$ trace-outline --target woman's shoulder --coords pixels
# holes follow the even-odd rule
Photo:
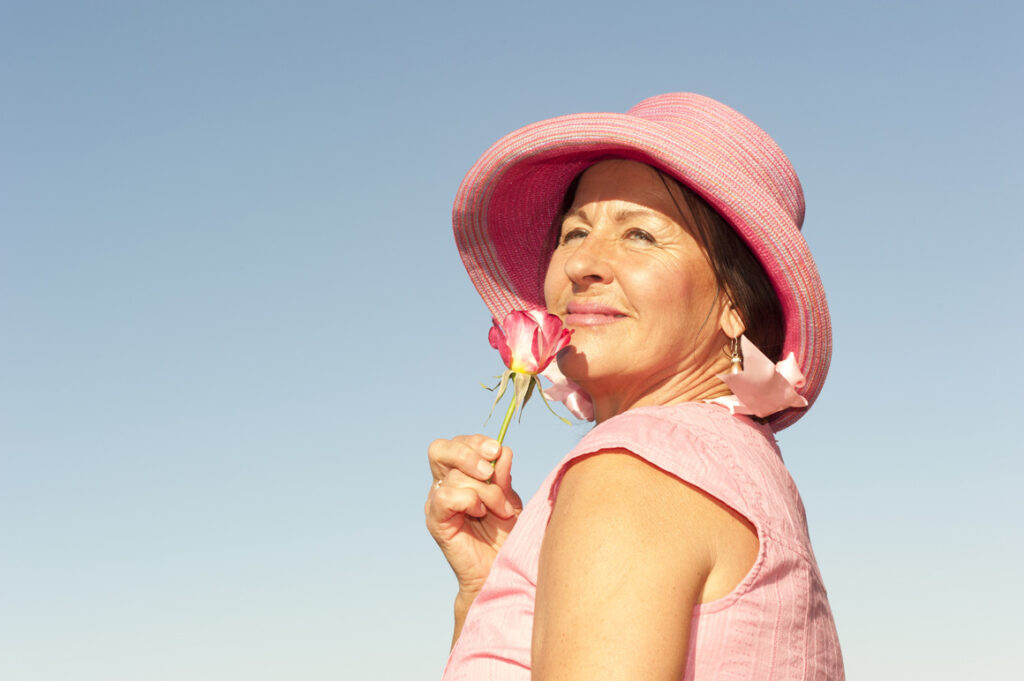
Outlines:
[[[627,411],[598,425],[586,435],[562,462],[561,474],[580,458],[611,450],[626,450],[656,467],[720,500],[743,515],[762,530],[803,516],[803,509],[795,486],[784,464],[770,428],[744,416],[733,415],[721,406],[702,403],[684,403],[677,405],[642,407]],[[551,502],[557,494],[559,482],[557,478],[551,489]],[[799,524],[786,531],[800,531]]]
[[[767,446],[777,451],[771,429],[743,415],[735,415],[719,405],[700,402],[687,402],[673,405],[639,407],[622,413],[604,422],[593,429],[589,435],[602,437],[626,433],[635,435],[654,434],[661,437],[671,433],[689,433],[702,438],[758,446]]]
[[[755,468],[785,469],[771,429],[745,416],[733,415],[720,406],[702,403],[683,403],[676,405],[641,407],[627,411],[603,422],[590,431],[568,455],[567,459],[605,449],[623,448],[658,465],[661,461],[685,466],[701,463],[710,470],[724,466],[732,470]]]

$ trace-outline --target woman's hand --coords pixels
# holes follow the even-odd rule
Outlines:
[[[508,447],[500,448],[496,441],[480,434],[435,440],[428,449],[430,467],[434,480],[425,505],[426,524],[430,533],[438,544],[457,577],[461,599],[467,608],[482,586],[496,555],[515,523],[522,506],[519,496],[512,490],[510,473],[512,452]],[[458,625],[459,609],[458,605],[456,615]]]

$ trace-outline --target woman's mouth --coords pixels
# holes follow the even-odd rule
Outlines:
[[[599,326],[613,323],[625,317],[624,313],[614,308],[603,304],[592,302],[579,302],[575,301],[569,303],[567,307],[567,313],[563,321],[566,326],[571,327]]]

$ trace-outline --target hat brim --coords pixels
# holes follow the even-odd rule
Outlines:
[[[544,309],[543,282],[556,238],[554,222],[572,179],[599,160],[614,157],[644,162],[668,174],[701,196],[738,232],[760,262],[777,293],[785,320],[784,357],[793,352],[806,381],[800,392],[812,405],[819,393],[829,366],[831,351],[831,324],[821,280],[805,241],[792,216],[763,187],[727,164],[718,163],[704,146],[696,145],[673,127],[626,113],[587,113],[556,117],[524,127],[498,140],[467,173],[457,193],[452,214],[456,241],[469,275],[492,314],[500,320],[512,309]],[[776,432],[798,420],[807,409],[787,409],[767,419]]]

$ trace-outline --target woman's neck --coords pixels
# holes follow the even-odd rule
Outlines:
[[[716,374],[728,372],[730,365],[729,357],[723,357],[696,371],[679,372],[637,389],[623,389],[621,385],[604,391],[600,385],[584,386],[593,401],[595,417],[597,423],[634,408],[646,406],[664,406],[689,402],[699,402],[731,394],[729,388],[718,378]]]

